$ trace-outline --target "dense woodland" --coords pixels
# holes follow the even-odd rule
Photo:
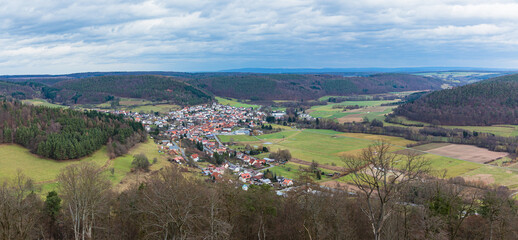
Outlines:
[[[299,100],[308,100],[317,98],[328,95],[339,95],[370,94],[403,91],[434,89],[440,89],[443,80],[419,76],[403,74],[377,74],[366,77],[345,77],[338,75],[314,74],[247,74],[237,73],[233,75],[211,76],[188,79],[189,82],[209,91],[218,96],[229,97],[241,99],[262,100],[274,100],[278,99]]]
[[[154,101],[166,101],[170,103],[182,105],[193,105],[206,103],[212,100],[211,96],[197,88],[171,77],[155,76],[145,75],[147,76],[107,76],[70,80],[59,82],[51,87],[58,89],[54,100],[60,102],[66,102],[73,101],[73,103],[103,103],[114,96],[143,99]]]
[[[518,124],[518,82],[518,74],[515,74],[486,80],[465,86],[433,92],[413,101],[400,106],[394,112],[398,115],[404,116],[411,120],[421,121],[438,125],[483,125],[506,124]]]
[[[366,209],[366,200],[362,194],[349,194],[347,190],[332,190],[315,185],[303,172],[299,177],[299,187],[287,192],[285,196],[278,196],[268,185],[251,186],[248,192],[225,180],[215,183],[202,181],[197,178],[186,178],[181,172],[186,170],[172,167],[151,174],[149,178],[133,185],[120,192],[114,191],[106,175],[90,164],[68,166],[58,175],[59,183],[57,192],[49,192],[43,199],[35,194],[33,182],[22,175],[0,184],[0,239],[238,239],[374,239],[371,222],[362,209]],[[460,179],[448,180],[428,179],[409,182],[390,193],[389,201],[383,202],[385,215],[380,231],[380,239],[516,239],[518,235],[518,217],[516,204],[509,196],[508,189],[487,187],[464,182]],[[381,202],[371,201],[372,211],[379,211]]]
[[[17,99],[29,98],[34,96],[48,99],[49,101],[68,104],[85,103],[102,103],[113,97],[121,97],[140,98],[155,101],[168,101],[175,104],[186,105],[205,103],[212,100],[211,94],[218,96],[257,101],[269,101],[281,99],[292,100],[313,100],[323,96],[330,95],[340,96],[362,94],[372,94],[416,90],[440,89],[443,80],[433,78],[404,74],[378,74],[361,77],[346,77],[334,74],[264,74],[240,73],[166,73],[156,72],[155,75],[134,75],[137,73],[102,73],[74,74],[58,77],[36,77],[2,78],[2,80],[14,82],[18,85],[11,84],[11,90],[3,91],[3,95],[10,95],[14,92],[19,91],[20,85],[29,82],[35,82],[45,87],[27,88],[24,96]],[[0,85],[0,95],[3,89]]]
[[[89,155],[107,144],[107,148],[111,157],[119,156],[127,152],[129,148],[139,142],[146,140],[146,134],[141,124],[130,120],[126,120],[122,117],[95,111],[77,111],[68,109],[40,107],[23,104],[17,101],[10,101],[2,100],[0,104],[0,143],[16,143],[28,148],[31,152],[41,156],[58,160],[74,159]]]

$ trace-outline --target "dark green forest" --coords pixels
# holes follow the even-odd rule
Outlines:
[[[459,87],[433,92],[414,101],[402,105],[395,110],[395,114],[407,117],[408,119],[426,122],[438,125],[476,125],[513,124],[518,124],[518,74],[514,74],[486,80],[476,83]]]
[[[68,109],[40,107],[23,104],[17,101],[11,101],[1,100],[0,105],[0,143],[16,143],[28,148],[31,152],[41,156],[58,160],[74,159],[89,155],[98,150],[104,145],[108,144],[108,150],[110,157],[118,156],[127,152],[129,148],[139,142],[146,140],[146,134],[140,123],[124,119],[120,116],[93,111],[77,111]]]

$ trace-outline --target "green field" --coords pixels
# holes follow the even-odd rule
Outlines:
[[[233,107],[239,107],[250,108],[250,107],[254,108],[258,108],[260,107],[259,105],[249,104],[241,102],[237,102],[239,101],[237,99],[218,97],[216,97],[216,101],[217,100],[219,104],[232,106]]]
[[[314,160],[320,164],[335,166],[344,166],[342,159],[342,155],[354,155],[359,153],[365,148],[372,144],[376,141],[382,139],[392,144],[394,151],[404,149],[406,145],[414,142],[403,138],[369,134],[353,133],[345,133],[328,130],[307,129],[303,130],[294,130],[258,136],[239,136],[239,144],[247,144],[268,146],[272,152],[278,149],[288,149],[291,153],[293,158],[295,158],[310,162]],[[467,177],[468,179],[483,176],[484,173],[490,175],[489,178],[494,179],[491,183],[504,185],[514,188],[518,188],[518,170],[510,167],[496,167],[437,155],[429,153],[424,153],[422,157],[429,160],[433,176],[442,177]],[[291,178],[297,175],[297,169],[290,165],[278,166],[270,169],[278,174]],[[428,148],[438,147],[442,144],[427,144]],[[220,136],[222,141],[226,142],[230,136]],[[425,151],[430,149],[417,147],[415,148],[420,151]],[[263,154],[259,157],[267,156]],[[324,172],[329,170],[323,169]]]
[[[391,103],[399,101],[400,100],[389,100],[385,101],[347,101],[339,103],[335,103],[324,105],[311,107],[308,112],[312,117],[321,118],[325,118],[336,119],[344,117],[350,115],[356,115],[360,114],[362,117],[366,117],[370,119],[383,119],[383,115],[390,113],[395,106],[385,107],[378,107],[382,104]],[[333,108],[333,106],[345,107],[351,105],[357,105],[364,108],[360,109],[343,111],[343,108]]]
[[[42,189],[42,193],[46,193],[49,189],[53,189],[56,185],[55,180],[57,175],[64,167],[81,162],[92,162],[99,166],[103,166],[110,180],[115,184],[119,183],[131,170],[131,163],[135,154],[143,153],[149,158],[150,162],[156,157],[158,161],[151,166],[151,170],[157,170],[169,164],[163,156],[164,155],[158,153],[156,145],[152,140],[139,144],[131,149],[128,154],[109,160],[105,146],[90,156],[77,160],[59,161],[41,158],[29,152],[29,150],[18,145],[12,144],[6,144],[0,145],[0,152],[2,153],[0,157],[0,179],[7,179],[15,177],[18,170],[33,179]],[[114,174],[112,175],[109,170],[114,167]]]
[[[280,176],[291,179],[298,179],[302,172],[303,173],[300,168],[307,168],[309,167],[304,165],[293,163],[288,162],[282,165],[276,166],[269,169],[270,172],[274,173],[278,176]],[[316,175],[310,173],[310,177],[316,182],[322,182],[331,180],[333,178],[322,175],[320,180],[316,179]],[[329,172],[330,173],[334,172],[333,171],[325,169],[319,168],[318,169],[325,174]]]
[[[22,103],[30,105],[38,106],[42,106],[56,108],[68,108],[68,106],[66,106],[50,103],[43,99],[25,99],[27,100],[22,100]]]

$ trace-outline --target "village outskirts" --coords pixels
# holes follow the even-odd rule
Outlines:
[[[274,166],[285,163],[291,156],[288,150],[280,150],[273,154],[262,154],[270,152],[266,142],[257,146],[233,144],[232,137],[247,136],[256,137],[263,134],[272,133],[281,130],[273,128],[270,123],[283,118],[287,114],[282,111],[264,111],[260,109],[237,107],[213,103],[188,107],[176,111],[172,111],[167,114],[153,113],[142,113],[126,111],[114,111],[115,114],[121,114],[136,121],[141,122],[157,144],[157,151],[165,155],[172,164],[185,165],[199,169],[199,173],[213,181],[222,181],[225,176],[229,176],[226,180],[233,181],[245,191],[252,185],[260,185],[267,184],[278,190],[278,194],[283,194],[282,190],[290,187],[294,184],[293,180],[272,174],[268,169]],[[231,141],[226,143],[221,142],[218,136],[231,135]],[[302,117],[311,118],[308,114],[300,113]]]

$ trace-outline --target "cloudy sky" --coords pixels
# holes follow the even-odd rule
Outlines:
[[[516,68],[518,64],[518,1],[442,0],[316,0],[312,1],[292,0],[205,0],[149,0],[0,0],[0,74],[66,73],[90,71],[141,70],[188,71],[209,71],[249,67],[282,68],[410,67],[427,66]]]

